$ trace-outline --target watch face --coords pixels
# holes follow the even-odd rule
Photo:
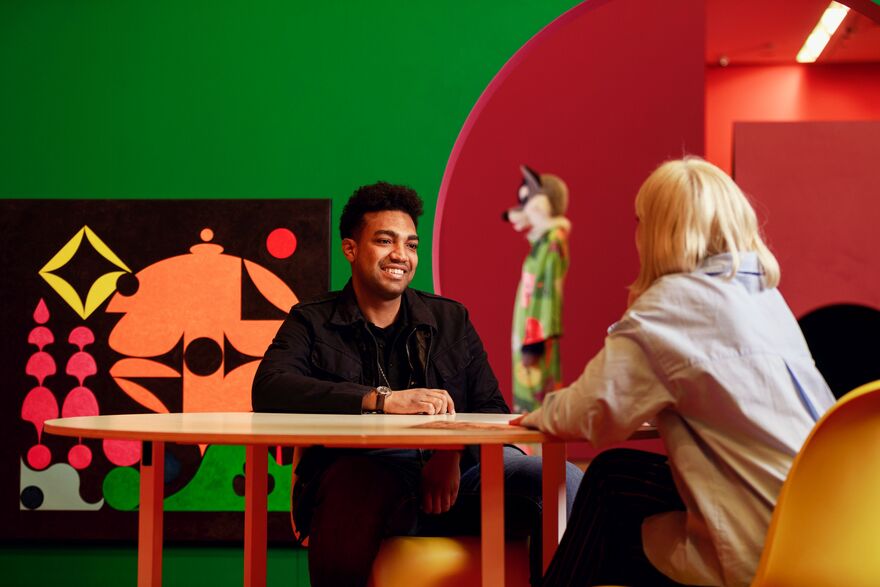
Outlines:
[[[392,391],[389,387],[385,386],[380,386],[376,388],[376,390],[379,395],[385,396],[389,395],[393,392]]]

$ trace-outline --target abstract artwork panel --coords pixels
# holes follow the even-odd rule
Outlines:
[[[58,437],[41,432],[44,420],[59,417],[130,413],[250,411],[250,387],[259,360],[292,304],[326,293],[329,286],[330,200],[0,200],[0,269],[2,276],[0,363],[4,391],[0,403],[3,434],[0,446],[0,538],[114,539],[135,537],[141,447],[139,442]],[[166,538],[233,541],[241,538],[244,483],[243,447],[168,444],[165,457]],[[269,510],[271,539],[284,539],[289,505],[291,449],[271,448]]]

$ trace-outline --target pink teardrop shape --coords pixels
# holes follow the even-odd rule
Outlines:
[[[33,317],[35,321],[39,324],[45,324],[49,320],[50,314],[46,305],[43,299],[41,298],[34,312]]]
[[[92,330],[85,326],[78,326],[72,330],[69,336],[68,341],[78,347],[81,352],[86,345],[93,343],[96,340]]]
[[[81,386],[73,389],[65,398],[61,411],[62,417],[93,416],[99,415],[99,405],[93,392],[87,388]]]
[[[54,342],[54,336],[48,328],[44,326],[38,326],[31,330],[28,336],[28,343],[36,345],[41,352],[45,346]]]
[[[42,385],[46,377],[56,373],[56,365],[52,356],[45,352],[39,351],[31,356],[28,360],[25,370],[26,374],[36,377],[40,385]]]
[[[40,386],[30,390],[25,399],[22,405],[21,416],[23,420],[31,422],[35,426],[38,440],[40,439],[44,421],[48,419],[53,419],[58,417],[58,403],[53,393],[47,388]]]
[[[77,378],[81,386],[87,377],[93,375],[97,372],[97,368],[94,358],[88,353],[80,351],[73,354],[69,360],[66,367],[66,373]]]

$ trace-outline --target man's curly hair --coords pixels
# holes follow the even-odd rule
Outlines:
[[[374,184],[359,187],[350,197],[343,210],[339,225],[340,234],[342,238],[356,238],[356,233],[363,227],[363,218],[366,213],[384,211],[401,211],[410,215],[415,226],[418,227],[418,219],[423,211],[423,201],[412,188],[400,185],[395,185],[385,182],[378,182]]]

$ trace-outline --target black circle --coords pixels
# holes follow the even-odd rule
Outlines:
[[[233,479],[233,489],[234,493],[242,498],[245,494],[245,490],[246,480],[244,475],[236,475]]]
[[[840,398],[858,386],[880,379],[880,335],[880,311],[870,307],[851,304],[837,304],[817,309],[800,318],[799,323],[817,367],[824,377],[836,398]]]
[[[118,293],[125,297],[129,297],[135,294],[139,288],[139,280],[133,273],[125,272],[118,277],[116,283],[116,289]]]
[[[245,475],[235,475],[232,484],[235,494],[242,497],[245,496],[246,486],[246,479]],[[273,475],[269,474],[267,477],[267,494],[271,494],[275,487],[275,480]]]
[[[211,375],[219,369],[223,360],[223,351],[217,342],[209,338],[202,337],[196,339],[189,343],[184,353],[184,359],[187,367],[193,374],[203,376]]]
[[[39,487],[33,486],[26,486],[21,493],[21,502],[23,506],[31,510],[39,508],[42,504],[44,500],[44,496],[43,492]]]
[[[166,450],[164,458],[164,483],[167,484],[171,483],[176,480],[179,475],[180,475],[182,466],[180,461],[177,456]]]

